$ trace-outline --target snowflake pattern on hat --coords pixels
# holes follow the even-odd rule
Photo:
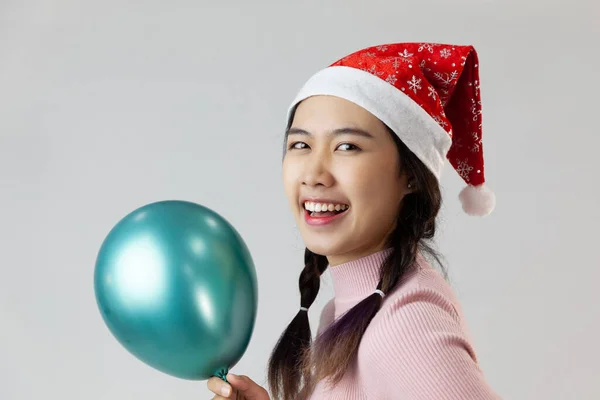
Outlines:
[[[448,134],[453,140],[447,155],[448,159],[457,172],[468,185],[477,186],[485,183],[484,172],[482,137],[482,114],[477,54],[473,46],[465,46],[435,43],[391,43],[366,48],[348,55],[329,66],[347,66],[360,69],[381,79],[400,90],[426,111]]]

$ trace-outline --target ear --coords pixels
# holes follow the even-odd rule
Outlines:
[[[402,165],[400,170],[400,174],[399,179],[404,182],[404,195],[406,195],[417,191],[417,181],[415,178],[414,174]]]
[[[406,194],[413,193],[417,191],[417,184],[416,179],[412,176],[408,175],[406,181],[407,182],[406,185],[407,185],[406,190]]]

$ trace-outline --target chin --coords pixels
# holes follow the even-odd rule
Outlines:
[[[333,243],[329,244],[320,242],[316,240],[313,242],[309,240],[305,240],[305,244],[308,249],[312,252],[319,255],[328,256],[343,253],[342,249],[344,248],[343,243]]]
[[[328,256],[327,255],[331,252],[327,251],[327,248],[323,246],[316,246],[306,245],[306,248],[312,252],[318,255]]]

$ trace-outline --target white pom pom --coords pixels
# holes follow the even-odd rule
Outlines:
[[[483,185],[475,186],[469,185],[462,190],[459,195],[459,200],[461,201],[463,209],[467,214],[474,216],[484,216],[488,215],[493,211],[496,202],[495,195],[484,183]]]

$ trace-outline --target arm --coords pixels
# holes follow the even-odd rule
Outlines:
[[[374,328],[378,330],[372,346],[368,369],[372,371],[366,381],[370,393],[380,392],[383,398],[402,398],[408,400],[496,400],[501,399],[487,383],[477,363],[475,354],[452,303],[442,295],[431,289],[418,289],[396,300],[390,307],[384,310],[383,320]]]

